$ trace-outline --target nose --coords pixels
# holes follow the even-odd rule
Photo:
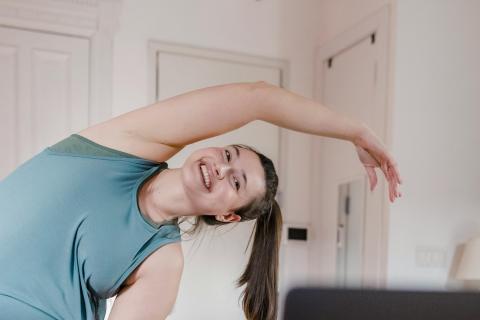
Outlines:
[[[229,164],[223,163],[218,165],[217,164],[216,170],[218,178],[219,179],[223,179],[232,169],[232,168]]]

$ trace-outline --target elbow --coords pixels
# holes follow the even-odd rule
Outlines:
[[[258,94],[262,93],[266,89],[274,87],[277,87],[265,81],[261,80],[258,81],[241,83],[240,85],[247,91],[251,93]]]
[[[251,86],[253,90],[260,90],[268,88],[275,87],[275,86],[263,80],[259,80],[261,81],[258,81],[251,83]]]
[[[277,86],[269,83],[265,81],[258,81],[251,83],[250,88],[252,98],[251,99],[255,115],[254,116],[255,120],[260,120],[267,121],[265,113],[268,113],[270,108],[269,107],[272,103],[272,96],[276,94],[276,90],[280,88]]]

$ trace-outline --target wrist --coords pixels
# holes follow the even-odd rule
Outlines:
[[[364,139],[365,135],[369,132],[369,127],[364,123],[359,121],[354,125],[354,130],[353,128],[352,133],[350,141],[356,146],[362,146],[363,144]]]

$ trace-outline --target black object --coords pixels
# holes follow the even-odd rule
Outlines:
[[[457,292],[411,291],[344,289],[305,287],[290,289],[286,299],[283,320],[357,320],[361,319],[376,320],[480,320],[480,292]]]
[[[307,240],[307,229],[303,228],[290,228],[289,226],[288,231],[288,240]]]

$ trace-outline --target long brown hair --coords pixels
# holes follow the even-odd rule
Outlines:
[[[235,146],[253,151],[259,158],[265,173],[266,191],[264,195],[255,199],[243,207],[235,210],[235,214],[239,215],[242,221],[246,221],[256,219],[255,225],[248,241],[247,250],[253,234],[254,239],[249,261],[244,271],[237,281],[237,287],[246,286],[242,293],[243,301],[242,306],[247,320],[275,320],[278,313],[278,274],[279,254],[282,225],[282,219],[281,210],[275,198],[278,185],[278,178],[272,161],[254,148],[243,144],[235,144]],[[195,233],[202,225],[219,226],[231,223],[216,220],[214,216],[208,215],[196,216],[191,229],[185,232],[189,234]],[[180,223],[188,219],[185,217]]]

